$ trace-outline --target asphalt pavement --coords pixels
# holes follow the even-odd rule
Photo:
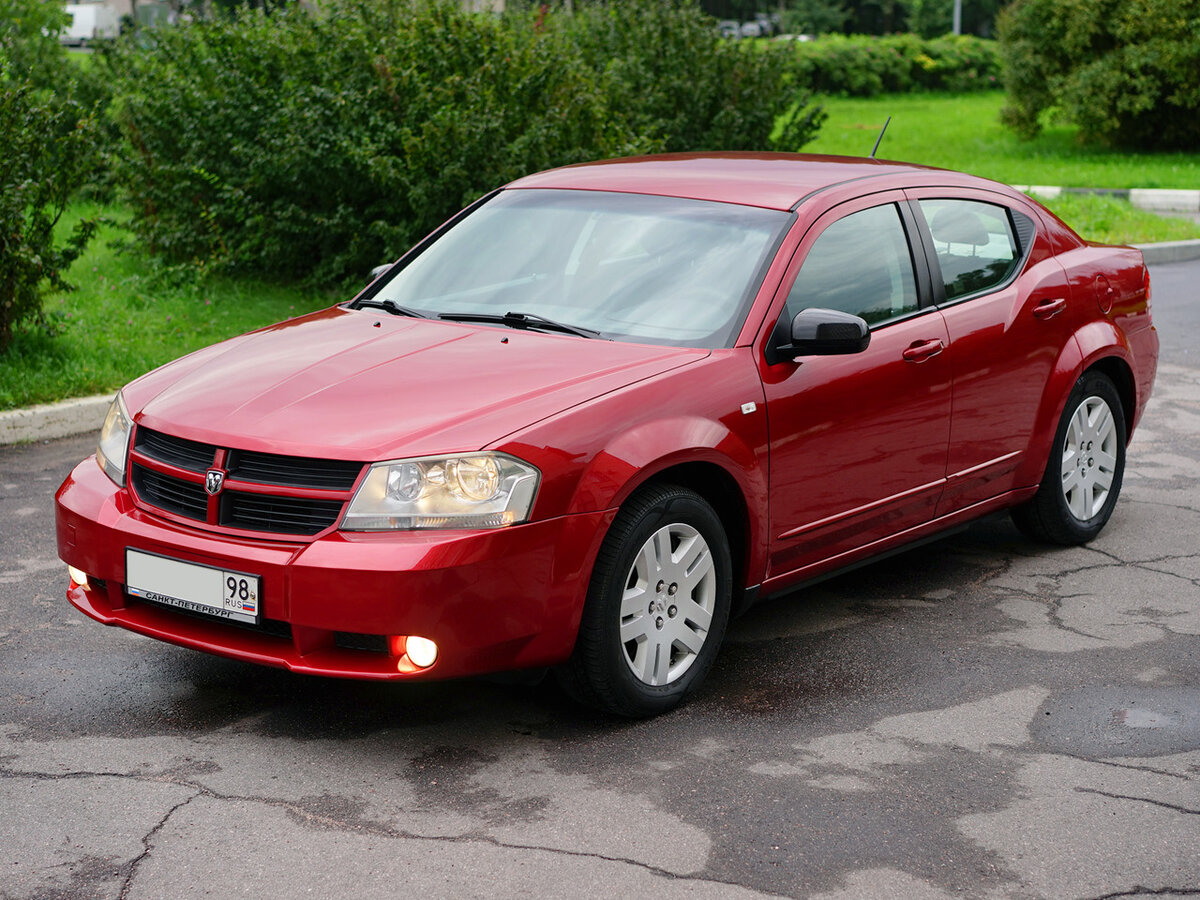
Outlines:
[[[705,690],[681,710],[646,723],[608,719],[575,707],[551,686],[475,682],[390,686],[302,677],[188,651],[92,623],[65,602],[66,575],[53,546],[52,494],[71,466],[94,449],[93,436],[0,448],[0,898],[381,897],[605,897],[1022,898],[1180,897],[1200,894],[1200,388],[1200,261],[1153,267],[1154,311],[1164,345],[1155,397],[1130,450],[1123,496],[1106,531],[1086,548],[1049,548],[1024,540],[1003,517],[756,609],[735,623]]]

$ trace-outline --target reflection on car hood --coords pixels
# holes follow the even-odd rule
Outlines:
[[[253,450],[305,456],[372,460],[480,449],[519,429],[599,395],[709,355],[706,350],[648,346],[392,316],[333,308],[226,341],[192,354],[140,378],[124,390],[129,411],[140,424],[190,439]]]

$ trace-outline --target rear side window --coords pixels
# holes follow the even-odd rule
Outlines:
[[[946,300],[950,301],[1001,286],[1014,274],[1022,254],[1006,207],[977,201],[954,199],[929,199],[918,201],[930,231],[944,284]]]
[[[898,210],[893,203],[852,213],[828,226],[811,247],[787,298],[787,322],[805,308],[827,308],[858,315],[872,326],[918,310],[918,301],[913,265],[908,241]]]

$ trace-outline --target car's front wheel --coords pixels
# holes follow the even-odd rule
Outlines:
[[[679,486],[653,485],[638,492],[622,506],[602,545],[592,577],[574,653],[559,675],[565,687],[577,700],[632,718],[667,711],[698,685],[711,666],[724,635],[732,593],[732,565],[727,536],[715,511],[698,493]]]
[[[1014,521],[1023,532],[1038,539],[1066,545],[1082,544],[1094,538],[1106,524],[1114,509],[1122,484],[1125,459],[1126,426],[1120,397],[1110,379],[1099,372],[1087,372],[1077,381],[1064,408],[1044,477],[1037,493],[1031,500],[1013,510]]]

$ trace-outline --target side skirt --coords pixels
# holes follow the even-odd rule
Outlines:
[[[1033,496],[1037,489],[1037,485],[1008,492],[836,556],[766,580],[760,585],[746,590],[737,612],[743,612],[765,597],[776,597],[802,589],[892,556],[941,539],[966,529],[972,522],[989,514],[1017,505]]]

